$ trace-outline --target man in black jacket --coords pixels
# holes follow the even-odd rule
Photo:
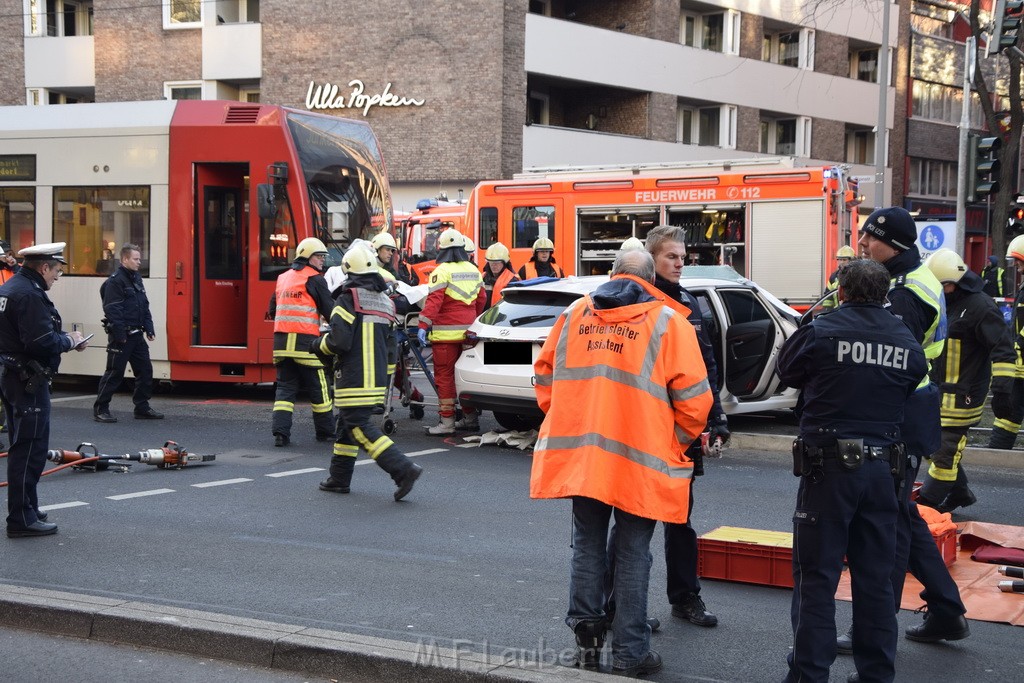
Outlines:
[[[134,416],[138,419],[163,419],[163,415],[152,408],[149,402],[152,395],[153,368],[148,343],[155,339],[155,330],[148,300],[139,270],[141,266],[141,248],[137,244],[125,243],[120,250],[120,265],[111,276],[104,281],[100,288],[108,336],[106,369],[99,382],[98,393],[94,406],[94,420],[106,423],[117,422],[117,418],[111,415],[109,407],[112,396],[123,380],[126,367],[130,364],[135,377]]]

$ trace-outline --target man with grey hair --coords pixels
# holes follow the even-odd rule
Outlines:
[[[793,593],[791,615],[794,638],[786,681],[827,681],[836,655],[835,595],[845,558],[850,568],[853,594],[853,648],[857,672],[847,680],[892,682],[898,635],[891,576],[896,560],[897,492],[902,483],[907,454],[900,435],[905,406],[928,369],[923,349],[906,325],[882,307],[889,287],[889,275],[884,266],[866,259],[852,262],[839,274],[839,308],[799,328],[783,345],[776,368],[782,381],[801,390],[799,405],[800,435],[793,447],[794,474],[801,477],[793,521]]]
[[[653,287],[654,262],[645,251],[624,251],[617,255],[610,280],[568,307],[557,319],[534,365],[538,403],[545,414],[534,453],[531,478],[531,498],[572,498],[573,538],[569,609],[565,621],[576,637],[578,666],[598,669],[607,630],[612,630],[611,661],[613,672],[626,675],[650,674],[662,668],[661,656],[650,648],[651,625],[647,622],[647,599],[651,562],[649,546],[657,521],[685,523],[689,512],[688,493],[694,463],[684,456],[685,446],[704,428],[711,399],[694,332],[686,318],[667,305],[665,296]],[[605,575],[610,569],[616,604],[614,615],[610,613]],[[614,516],[616,532],[609,548],[609,526]]]

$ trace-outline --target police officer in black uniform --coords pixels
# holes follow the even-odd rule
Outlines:
[[[941,447],[940,394],[935,382],[923,381],[907,402],[901,433],[909,457],[903,486],[899,491],[900,514],[897,530],[896,563],[892,577],[895,612],[900,609],[907,570],[925,587],[920,595],[927,605],[923,622],[906,629],[906,638],[920,642],[964,639],[971,634],[958,588],[951,577],[927,525],[921,517],[910,497],[922,458],[935,452]],[[946,330],[945,300],[941,284],[922,262],[916,243],[917,229],[912,216],[900,206],[875,210],[865,222],[859,244],[863,256],[882,264],[890,274],[889,310],[905,324],[921,345],[928,360],[937,358],[942,351]],[[851,634],[847,633],[838,643],[840,653],[852,652]]]
[[[836,653],[835,596],[845,556],[850,567],[853,593],[854,655],[858,673],[866,681],[888,682],[894,680],[897,628],[890,577],[893,569],[898,511],[897,490],[903,482],[900,468],[906,461],[900,434],[904,405],[928,370],[924,351],[905,325],[881,307],[890,284],[887,271],[875,262],[864,260],[851,262],[839,275],[839,310],[820,316],[797,331],[782,347],[778,362],[779,375],[784,383],[800,388],[800,438],[794,443],[794,473],[801,477],[794,520],[792,621],[794,638],[786,681],[827,682]]]
[[[8,453],[8,501],[7,534],[10,538],[39,536],[57,533],[57,525],[46,521],[47,515],[39,510],[36,488],[44,466],[48,447],[50,412],[50,380],[59,367],[61,354],[75,348],[82,351],[87,343],[80,332],[63,333],[60,315],[46,294],[62,273],[64,243],[40,244],[18,252],[25,259],[22,267],[14,277],[0,288],[0,387],[11,436],[11,446]]]
[[[126,367],[130,364],[135,377],[135,388],[133,398],[135,419],[163,419],[163,415],[152,408],[149,403],[152,394],[153,370],[148,343],[155,339],[155,330],[148,300],[139,270],[141,266],[141,248],[138,244],[125,243],[120,250],[120,265],[103,283],[100,288],[105,318],[105,328],[108,332],[107,359],[106,369],[98,384],[98,393],[94,405],[94,420],[104,423],[118,422],[109,410],[111,398],[123,380]]]

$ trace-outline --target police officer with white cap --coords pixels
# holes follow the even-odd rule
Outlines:
[[[57,525],[46,521],[47,515],[39,510],[36,487],[44,466],[48,447],[50,412],[50,380],[59,367],[61,353],[74,349],[81,351],[87,344],[80,332],[63,333],[60,315],[46,294],[63,272],[65,242],[31,246],[18,252],[25,261],[15,277],[0,287],[0,388],[11,435],[11,446],[8,453],[8,503],[7,534],[10,538],[39,536],[57,533]]]

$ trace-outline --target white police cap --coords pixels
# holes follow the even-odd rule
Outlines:
[[[17,255],[29,260],[56,260],[63,264],[67,264],[62,251],[66,246],[66,242],[60,242],[56,243],[49,243],[31,246],[20,250]]]

